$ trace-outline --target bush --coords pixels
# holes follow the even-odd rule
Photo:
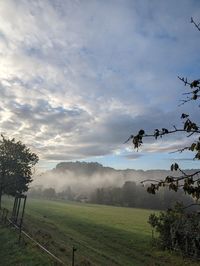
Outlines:
[[[182,204],[177,203],[173,209],[169,209],[165,212],[160,212],[159,215],[151,214],[148,221],[153,228],[159,233],[159,243],[162,248],[172,250],[180,251],[183,255],[192,257],[196,258],[200,258],[200,214],[195,211],[188,213],[184,208]]]

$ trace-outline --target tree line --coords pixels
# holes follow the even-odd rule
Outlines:
[[[41,198],[53,200],[64,200],[84,202],[99,204],[118,206],[129,207],[133,207],[151,209],[164,209],[172,207],[176,201],[182,202],[184,204],[188,205],[193,203],[193,199],[189,196],[180,191],[176,193],[164,188],[155,195],[150,194],[146,193],[146,188],[132,181],[127,181],[120,187],[103,187],[95,189],[91,192],[85,193],[78,193],[72,190],[70,186],[62,191],[57,193],[53,187],[43,189],[42,187],[31,188],[29,192],[29,197]]]
[[[189,204],[193,203],[193,199],[190,196],[186,195],[181,191],[174,193],[165,188],[161,189],[156,195],[148,194],[145,188],[139,184],[138,185],[132,181],[126,181],[122,187],[118,187],[98,188],[91,196],[90,201],[94,203],[128,207],[133,207],[149,209],[164,209],[172,207],[176,201],[182,202],[184,204]]]

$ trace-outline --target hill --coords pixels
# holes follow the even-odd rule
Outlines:
[[[139,184],[142,180],[149,179],[160,179],[172,174],[172,171],[162,170],[138,170],[132,169],[118,170],[110,167],[106,167],[96,162],[78,162],[62,162],[57,164],[55,168],[42,174],[39,176],[35,176],[34,179],[33,186],[43,186],[44,188],[53,187],[57,191],[61,191],[68,188],[70,186],[72,190],[77,191],[82,193],[86,191],[93,190],[99,187],[120,187],[127,181],[133,181]],[[185,170],[189,172],[194,170]]]

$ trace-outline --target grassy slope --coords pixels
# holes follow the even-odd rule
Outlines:
[[[50,228],[51,234],[56,241],[62,240],[62,241],[70,246],[73,244],[77,246],[78,250],[77,254],[81,254],[88,257],[90,261],[100,265],[134,265],[142,265],[144,260],[143,251],[149,239],[150,229],[146,223],[149,212],[147,211],[135,209],[121,208],[110,207],[106,206],[82,204],[66,204],[55,202],[45,202],[41,205],[41,201],[29,201],[27,213],[28,214],[35,217],[38,225],[42,227],[41,221],[45,221],[45,225],[50,225],[44,229]],[[56,236],[58,229],[60,233],[59,237]],[[56,225],[55,235],[53,229]]]
[[[29,232],[55,254],[66,262],[70,263],[71,257],[71,249],[73,244],[77,247],[76,258],[77,266],[82,261],[89,262],[93,265],[128,265],[132,266],[143,265],[199,265],[182,259],[166,252],[160,252],[152,249],[151,242],[151,231],[150,227],[147,223],[148,217],[152,211],[146,210],[125,208],[86,204],[68,203],[49,201],[31,200],[29,199],[27,203],[26,216],[26,227]]]
[[[17,242],[18,238],[18,236],[15,231],[14,231],[9,228],[4,227],[0,226],[0,265],[5,266],[9,266],[13,265],[26,266],[26,265],[30,266],[34,266],[39,265],[37,266],[53,265],[49,258],[48,258],[31,244],[29,244],[25,246],[25,242],[24,244],[19,246]]]

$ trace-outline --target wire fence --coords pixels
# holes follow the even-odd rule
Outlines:
[[[40,239],[35,239],[36,234],[35,233],[30,231],[28,227],[24,230],[24,228],[22,229],[12,218],[12,214],[11,216],[10,214],[11,218],[9,218],[9,210],[5,208],[1,208],[3,209],[0,209],[0,223],[5,225],[7,224],[14,227],[17,231],[19,235],[18,243],[20,244],[20,240],[22,235],[37,246],[40,250],[46,253],[52,260],[60,265],[70,266],[69,265],[75,266],[75,258],[77,263],[80,258],[81,261],[81,259],[86,263],[80,264],[83,265],[93,265],[90,260],[89,261],[86,255],[88,253],[92,254],[91,259],[95,257],[95,262],[96,261],[98,257],[103,257],[104,261],[106,261],[107,265],[121,265],[117,260],[117,258],[110,257],[106,254],[101,252],[99,249],[94,247],[90,245],[85,241],[79,239],[77,240],[73,238],[73,240],[71,244],[68,243],[68,246],[71,246],[70,251],[70,252],[66,253],[66,259],[68,262],[65,261],[54,254],[46,247],[40,241]],[[71,239],[72,239],[71,236],[65,236]],[[76,258],[75,257],[75,253],[78,251]],[[26,232],[29,231],[31,232]]]
[[[5,224],[9,223],[8,224],[13,226],[14,228],[18,230],[19,234],[21,234],[25,236],[27,238],[33,243],[50,256],[50,257],[61,265],[63,265],[67,266],[69,264],[64,263],[61,259],[56,256],[42,245],[32,237],[26,232],[24,230],[20,230],[20,226],[13,222],[12,219],[8,218],[9,210],[5,208],[3,208],[0,210],[1,224],[7,225]],[[72,265],[74,265],[74,258],[72,258]],[[74,251],[74,246],[73,249]]]

